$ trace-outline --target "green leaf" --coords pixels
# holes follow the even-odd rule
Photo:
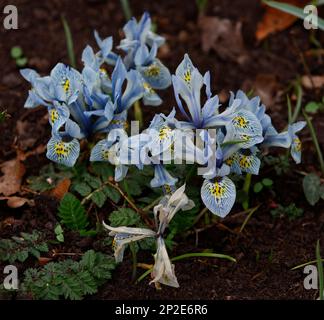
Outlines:
[[[80,231],[79,230],[80,236],[87,237],[91,237],[96,235],[97,233],[97,231],[95,230],[81,230]]]
[[[138,181],[131,179],[127,179],[126,181],[128,188],[129,194],[133,196],[138,196],[142,194],[142,189],[140,183]]]
[[[261,192],[263,188],[263,184],[261,182],[257,182],[254,186],[253,190],[254,190],[255,193],[257,193]]]
[[[60,224],[57,224],[54,230],[55,234],[57,235],[63,233],[63,230]]]
[[[323,265],[321,257],[320,248],[320,242],[318,239],[316,247],[316,254],[317,266],[319,277],[319,286],[320,296],[320,300],[324,300],[324,280]]]
[[[303,182],[303,188],[305,196],[308,202],[313,206],[319,201],[320,197],[320,178],[315,174],[311,173],[304,177]]]
[[[60,234],[56,235],[56,238],[58,241],[63,243],[64,241],[64,235],[63,234]]]
[[[129,208],[120,208],[119,210],[111,212],[109,219],[110,222],[113,227],[124,226],[130,226],[140,222],[140,216],[133,210]]]
[[[29,60],[25,57],[23,57],[16,60],[16,65],[19,67],[25,67],[27,65],[28,61]]]
[[[273,180],[269,179],[270,178],[265,178],[262,180],[262,184],[267,187],[271,187],[273,184]]]
[[[11,57],[16,60],[16,59],[20,58],[23,54],[23,51],[21,47],[19,46],[15,46],[11,48],[10,53]]]
[[[16,237],[14,236],[10,239],[0,239],[0,260],[4,261],[8,261],[12,263],[17,260],[24,262],[28,258],[30,254],[37,258],[40,256],[40,252],[48,252],[49,250],[47,244],[43,241],[40,233],[34,230],[32,234],[25,233],[21,233],[21,237]]]
[[[64,237],[63,230],[60,224],[57,224],[54,230],[55,236],[56,234],[56,239],[60,242],[64,242]]]
[[[114,170],[113,166],[108,163],[104,162],[93,162],[91,165],[93,172],[97,175],[101,177],[102,177],[103,181],[107,181],[109,177],[114,177]]]
[[[97,189],[101,187],[102,183],[100,178],[92,176],[89,174],[87,173],[83,175],[84,180],[94,189]]]
[[[73,186],[73,189],[77,192],[82,196],[85,197],[89,194],[90,194],[92,190],[90,186],[86,183],[85,182],[81,182],[76,184]]]
[[[24,262],[28,257],[29,253],[28,255],[28,250],[24,250],[17,253],[17,258],[20,262]]]
[[[324,185],[323,183],[320,187],[319,191],[321,199],[323,199],[324,201]]]
[[[48,263],[45,267],[38,269],[27,269],[24,275],[24,279],[22,283],[21,292],[30,294],[34,299],[57,300],[63,297],[67,299],[78,300],[84,298],[85,295],[97,293],[97,288],[109,279],[111,279],[111,272],[115,269],[116,265],[113,258],[102,253],[91,250],[86,252],[79,262],[74,261],[69,258],[63,261]]]
[[[97,190],[99,191],[95,191],[92,195],[91,198],[94,203],[100,208],[104,205],[107,199],[107,198],[104,192]]]
[[[284,3],[273,1],[265,1],[263,2],[269,6],[287,13],[297,17],[304,20],[304,18],[310,15],[306,13],[304,13],[303,9],[286,3]],[[319,17],[317,18],[318,22],[318,28],[322,30],[324,30],[324,20]]]
[[[82,266],[86,267],[88,269],[92,269],[95,265],[96,258],[96,254],[94,250],[88,250],[83,256],[81,262]]]
[[[306,112],[311,113],[315,113],[320,109],[320,105],[318,103],[314,102],[309,102],[305,107]]]
[[[76,68],[76,63],[74,49],[72,34],[69,26],[64,16],[61,16],[62,24],[63,24],[66,41],[67,48],[70,65],[74,68]]]
[[[121,197],[120,193],[115,189],[109,186],[105,186],[103,189],[103,191],[107,197],[111,199],[114,203],[118,203],[120,201]]]
[[[67,193],[63,198],[60,203],[58,210],[58,214],[61,219],[61,223],[65,225],[72,230],[82,230],[86,228],[89,224],[87,215],[85,210],[80,201],[71,193]]]

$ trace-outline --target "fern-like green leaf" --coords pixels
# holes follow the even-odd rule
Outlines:
[[[58,214],[61,219],[61,223],[63,224],[72,230],[76,230],[80,231],[86,229],[89,223],[87,215],[85,210],[80,201],[71,193],[67,193],[61,201],[58,209],[59,213]]]
[[[34,299],[58,300],[62,297],[73,300],[81,300],[85,295],[96,293],[99,286],[103,284],[106,280],[111,279],[111,272],[116,266],[115,262],[113,258],[102,253],[89,250],[84,255],[82,259],[78,262],[68,259],[58,262],[51,262],[41,269],[27,269],[25,272],[25,277],[21,287],[22,291],[32,295]]]

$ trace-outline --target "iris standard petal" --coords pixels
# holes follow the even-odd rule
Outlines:
[[[159,59],[154,59],[154,62],[148,66],[141,66],[137,67],[137,69],[140,73],[144,79],[152,88],[157,89],[165,89],[171,85],[171,76],[170,72],[167,67],[165,67]]]
[[[178,179],[171,176],[169,172],[165,169],[163,165],[159,164],[155,165],[154,166],[154,177],[151,181],[151,183],[150,183],[152,188],[160,187],[166,185],[173,186],[178,180]]]

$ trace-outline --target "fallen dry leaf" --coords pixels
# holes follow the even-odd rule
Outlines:
[[[2,221],[0,223],[0,229],[2,228],[11,227],[20,226],[24,224],[24,221],[19,219],[15,219],[14,217],[8,217],[6,218]]]
[[[67,178],[64,179],[58,183],[58,185],[51,191],[51,195],[58,199],[58,200],[62,199],[64,195],[68,192],[69,189],[71,184],[71,180]]]
[[[257,40],[260,41],[264,39],[269,35],[276,32],[284,30],[293,24],[298,18],[294,16],[271,7],[264,4],[266,10],[261,21],[258,23],[256,33],[255,35]],[[309,1],[305,0],[284,0],[282,1],[276,1],[286,3],[300,7],[304,7]]]
[[[307,89],[316,89],[324,87],[324,76],[312,76],[304,75],[303,77],[302,75],[301,81],[302,85]]]
[[[9,196],[14,194],[20,191],[20,190],[22,179],[26,171],[24,164],[20,161],[19,157],[16,158],[8,161],[7,161],[1,164],[0,167],[3,174],[4,175],[0,177],[0,194],[3,194],[5,196]]]
[[[47,145],[39,145],[39,146],[32,150],[25,153],[21,152],[19,154],[19,159],[22,161],[26,160],[29,156],[41,154],[45,152],[47,147],[45,146]]]
[[[13,208],[18,208],[24,205],[25,204],[27,204],[31,206],[34,206],[34,201],[29,199],[15,196],[11,197],[0,197],[0,201],[3,200],[7,200],[7,203],[8,207]]]
[[[47,264],[48,263],[54,259],[51,258],[43,257],[39,257],[38,260],[39,265],[43,266]]]
[[[254,80],[247,79],[242,85],[242,89],[248,92],[248,91],[253,90],[253,96],[259,96],[262,102],[268,107],[272,107],[276,100],[276,96],[279,91],[279,84],[275,75],[273,74],[269,74],[261,73],[256,76]]]
[[[234,23],[227,19],[222,19],[217,17],[205,16],[200,16],[199,19],[198,24],[202,32],[201,36],[202,48],[203,52],[208,52],[212,49],[223,59],[229,59],[236,62],[241,63],[245,62],[247,55],[242,35],[242,26],[241,22]]]

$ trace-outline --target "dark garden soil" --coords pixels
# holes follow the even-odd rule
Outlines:
[[[314,259],[316,240],[320,239],[324,250],[324,202],[312,207],[306,202],[302,188],[302,174],[295,171],[309,172],[318,170],[317,157],[307,128],[301,136],[304,143],[303,162],[297,166],[292,164],[289,173],[279,176],[269,167],[265,167],[261,175],[274,179],[273,191],[267,191],[251,200],[251,206],[261,205],[249,221],[242,233],[238,232],[246,216],[238,213],[242,210],[238,204],[233,209],[231,214],[220,223],[200,232],[198,238],[193,234],[177,238],[177,245],[170,256],[207,249],[233,256],[237,259],[237,263],[214,259],[198,258],[176,262],[176,272],[180,286],[179,290],[165,287],[157,291],[154,286],[148,286],[148,277],[138,284],[131,284],[131,260],[127,252],[123,263],[114,271],[113,279],[100,288],[97,294],[88,299],[316,299],[318,293],[313,290],[306,291],[303,286],[304,275],[302,270],[290,271],[295,265]],[[324,75],[323,55],[317,56],[310,54],[309,34],[298,20],[292,27],[270,36],[259,44],[254,37],[257,23],[262,17],[264,9],[257,0],[208,1],[207,15],[228,19],[242,24],[243,45],[240,53],[232,56],[220,51],[202,52],[201,29],[197,26],[198,15],[194,1],[130,1],[134,15],[139,16],[147,9],[151,14],[160,34],[166,37],[167,43],[160,51],[160,57],[173,73],[186,51],[201,72],[211,71],[213,92],[218,92],[224,104],[228,98],[228,91],[241,88],[247,91],[254,89],[255,94],[261,95],[277,128],[283,130],[287,122],[286,91],[293,80],[303,74]],[[118,1],[82,0],[67,1],[63,0],[40,1],[32,0],[11,0],[9,4],[16,4],[19,11],[19,30],[4,31],[0,22],[0,109],[6,109],[12,117],[0,126],[0,163],[15,158],[17,146],[25,152],[47,143],[50,133],[44,109],[28,111],[23,106],[29,86],[20,76],[14,61],[10,58],[10,49],[16,45],[21,46],[29,61],[29,66],[36,69],[42,74],[48,74],[53,66],[60,61],[68,63],[64,33],[59,14],[64,15],[69,23],[73,34],[76,56],[80,58],[83,48],[88,44],[95,45],[93,35],[94,28],[103,36],[113,35],[116,45],[121,37],[121,27],[125,21]],[[48,196],[28,194],[29,199],[35,197],[35,207],[24,206],[18,209],[9,209],[4,201],[0,201],[0,238],[8,238],[22,231],[40,230],[48,234],[48,240],[53,239],[53,227],[56,223],[57,201]],[[81,238],[73,233],[67,233],[65,242],[59,251],[79,253],[91,248],[111,252],[110,248],[104,247],[97,241],[90,238]],[[304,216],[293,221],[284,218],[274,219],[270,213],[271,208],[278,203],[285,205],[292,203],[304,209]],[[149,107],[144,108],[145,119],[148,123],[156,112],[168,112],[175,104],[172,87],[161,93],[163,105],[157,108]],[[24,163],[27,170],[25,176],[36,175],[41,167],[49,162],[43,153],[26,158]],[[324,148],[324,114],[318,114],[314,121],[321,147]],[[319,101],[323,94],[323,89],[305,90],[303,102]],[[138,258],[139,262],[152,263],[153,257],[147,252],[141,252]],[[18,265],[21,274],[27,267],[35,267],[34,259]],[[220,45],[231,51],[231,43],[226,39],[220,39]],[[103,218],[111,209],[107,204],[99,213]],[[319,41],[324,45],[324,32],[315,34]],[[0,0],[0,13],[8,2]],[[20,128],[21,121],[27,121],[28,125]]]

